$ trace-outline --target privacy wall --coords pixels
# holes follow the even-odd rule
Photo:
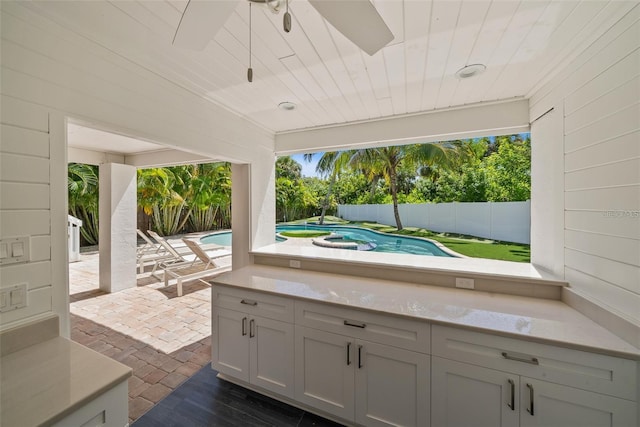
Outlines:
[[[445,232],[469,235],[496,240],[529,244],[530,240],[530,202],[487,202],[465,203],[413,204],[399,204],[399,212],[403,226],[418,227],[438,232]],[[375,222],[383,224],[395,224],[395,218],[393,212],[393,204],[367,204],[365,205],[338,205],[338,214],[341,218],[349,220],[362,220]]]

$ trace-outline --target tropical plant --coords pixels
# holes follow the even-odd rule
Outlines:
[[[84,241],[90,245],[97,245],[99,241],[98,214],[99,210],[99,183],[98,166],[76,163],[70,163],[68,166],[68,208],[71,215],[82,220],[84,224],[80,228],[80,232]]]
[[[143,209],[146,214],[151,216],[153,227],[159,234],[164,236],[175,234],[180,228],[182,213],[185,203],[184,199],[177,190],[179,180],[170,168],[151,168],[149,169],[139,169],[137,175],[138,205]]]
[[[389,186],[389,191],[392,199],[394,215],[398,231],[403,228],[398,209],[398,173],[401,166],[417,169],[421,167],[437,165],[442,168],[448,167],[455,152],[449,145],[437,143],[430,143],[426,144],[417,144],[355,150],[353,151],[349,162],[352,167],[365,171],[367,176],[372,180],[376,175],[382,175]]]
[[[189,197],[186,198],[189,209],[188,220],[194,231],[202,231],[220,228],[230,228],[231,182],[231,171],[230,164],[225,162],[191,165],[191,178],[189,184]]]

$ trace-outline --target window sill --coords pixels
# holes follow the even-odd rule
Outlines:
[[[259,248],[251,252],[256,264],[291,267],[290,260],[299,261],[300,269],[320,271],[440,286],[455,287],[455,277],[474,278],[474,290],[560,300],[561,290],[567,283],[532,264],[476,258],[453,258],[334,249],[310,246],[278,243]]]

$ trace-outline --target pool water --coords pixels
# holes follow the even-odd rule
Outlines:
[[[357,227],[328,225],[321,226],[317,225],[276,225],[276,232],[299,230],[320,230],[332,232],[341,236],[347,241],[368,242],[374,243],[377,246],[371,250],[375,252],[398,253],[433,256],[450,257],[454,256],[445,252],[430,241],[418,238],[404,236],[384,234],[367,229]],[[231,231],[226,231],[209,235],[201,238],[202,243],[212,243],[224,246],[231,246]],[[277,236],[277,241],[287,240]]]

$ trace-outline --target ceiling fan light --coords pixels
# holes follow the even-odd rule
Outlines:
[[[465,79],[473,77],[478,75],[482,73],[486,70],[486,66],[483,64],[472,64],[464,67],[458,70],[454,75],[459,79]]]
[[[286,101],[278,104],[278,108],[285,111],[291,111],[295,109],[297,105],[292,102]]]

